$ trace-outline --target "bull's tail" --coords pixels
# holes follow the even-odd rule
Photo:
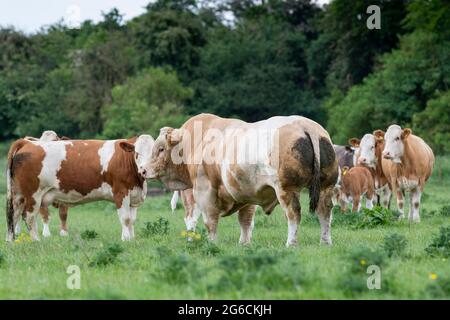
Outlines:
[[[315,212],[318,206],[320,195],[321,186],[320,185],[320,158],[319,135],[311,135],[306,131],[306,135],[309,139],[311,143],[313,151],[312,175],[311,185],[310,183],[309,192],[310,201],[309,208],[310,212]]]
[[[8,153],[6,173],[7,181],[7,186],[6,209],[7,231],[7,241],[12,241],[14,238],[14,212],[13,189],[13,159],[16,152],[22,148],[28,142],[24,139],[20,139],[13,143]]]
[[[173,214],[174,213],[176,209],[179,197],[179,191],[174,191],[170,204],[171,204],[171,208]]]

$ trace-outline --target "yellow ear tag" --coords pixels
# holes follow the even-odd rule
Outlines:
[[[343,169],[342,175],[345,176],[348,170],[348,169],[344,170]]]

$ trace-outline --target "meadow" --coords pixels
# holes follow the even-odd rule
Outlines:
[[[450,299],[450,229],[439,237],[441,227],[450,226],[450,157],[438,157],[440,167],[426,186],[421,208],[422,223],[410,224],[407,220],[397,221],[382,217],[381,223],[371,226],[367,216],[335,212],[332,230],[333,246],[319,246],[320,227],[316,216],[307,212],[308,197],[303,193],[301,199],[303,211],[298,247],[286,249],[287,222],[279,206],[269,217],[258,211],[256,216],[252,244],[248,246],[238,245],[239,227],[236,214],[219,221],[217,242],[211,243],[205,239],[203,223],[199,222],[199,232],[194,241],[187,241],[184,233],[183,212],[181,204],[173,215],[170,209],[170,195],[148,198],[138,212],[135,241],[124,243],[120,241],[121,227],[113,204],[105,202],[93,203],[69,209],[69,237],[59,237],[59,219],[55,209],[51,209],[52,217],[50,224],[52,236],[30,243],[24,235],[15,243],[7,244],[2,237],[0,243],[0,299]],[[369,290],[366,285],[367,277],[366,266],[377,264],[381,270],[381,289]],[[81,269],[81,287],[77,290],[68,289],[66,283],[69,276],[67,267],[75,264]],[[0,203],[5,201],[5,179],[3,169],[0,178]],[[0,212],[0,235],[6,235],[5,213],[3,208]],[[0,167],[4,168],[5,160],[1,159]],[[430,249],[433,242],[435,251]]]

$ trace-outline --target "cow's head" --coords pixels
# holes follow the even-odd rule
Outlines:
[[[120,142],[120,147],[125,151],[134,153],[134,157],[138,172],[142,177],[147,178],[149,170],[148,165],[150,161],[151,156],[153,147],[155,142],[153,138],[149,135],[142,135],[137,138],[135,142],[133,143],[129,141],[124,141]]]
[[[375,151],[376,147],[376,139],[374,135],[370,134],[366,134],[359,140],[355,138],[350,139],[349,143],[355,142],[355,139],[358,141],[358,145],[359,149],[357,159],[357,164],[362,165],[373,168],[375,168],[377,160]]]
[[[400,163],[404,152],[404,145],[405,141],[409,136],[413,132],[408,128],[403,129],[397,125],[390,125],[387,130],[384,137],[385,143],[384,149],[382,154],[385,159],[389,159],[396,163]]]

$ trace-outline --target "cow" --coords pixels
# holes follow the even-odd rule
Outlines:
[[[351,168],[356,165],[356,152],[358,148],[352,147],[354,146],[344,145],[346,146],[338,145],[333,145],[338,161],[339,168],[342,170],[342,168],[346,166],[349,168]]]
[[[244,245],[250,243],[252,233],[255,205],[260,205],[268,215],[278,202],[285,212],[288,222],[288,235],[286,245],[293,246],[297,244],[297,231],[301,216],[299,194],[302,188],[309,188],[310,200],[310,211],[317,211],[321,225],[321,243],[332,244],[330,232],[331,225],[332,191],[338,176],[338,164],[329,134],[318,123],[300,116],[273,117],[269,119],[252,123],[248,123],[241,120],[223,118],[210,114],[200,114],[189,119],[178,129],[166,127],[161,129],[154,146],[150,160],[146,166],[146,178],[159,179],[171,190],[182,190],[193,188],[193,196],[203,216],[211,240],[216,240],[216,231],[219,218],[237,212],[241,230],[239,242]]]
[[[342,179],[340,191],[340,197],[343,211],[346,211],[346,203],[352,203],[352,212],[360,211],[361,207],[361,201],[364,196],[366,200],[365,204],[368,209],[373,209],[373,202],[375,194],[374,185],[372,174],[368,168],[361,166],[357,166],[350,168],[345,166],[342,171]]]
[[[409,192],[410,200],[408,217],[411,222],[420,222],[420,217],[419,210],[421,195],[424,189],[425,184],[431,175],[434,166],[435,158],[432,150],[423,139],[413,134],[410,128],[402,128],[395,124],[388,127],[386,133],[380,130],[375,132],[376,136],[384,139],[383,160],[383,167],[392,187],[393,193],[397,195],[397,204],[400,215],[400,219],[404,218],[403,201],[404,203],[405,192]]]
[[[358,148],[356,154],[356,160],[357,164],[369,168],[374,180],[375,192],[380,201],[377,200],[377,204],[387,208],[390,208],[390,201],[392,193],[391,190],[391,186],[386,176],[385,172],[386,168],[383,168],[382,153],[384,146],[384,140],[378,136],[371,134],[365,134],[361,139],[355,138],[349,139],[349,144],[356,148]]]
[[[48,141],[71,140],[65,136],[59,137],[53,130],[48,130],[43,132],[40,138],[37,138],[28,136],[23,139],[31,141]],[[54,204],[52,205],[59,209],[59,215],[61,223],[60,230],[60,236],[67,236],[68,234],[67,227],[67,223],[68,207],[61,205]],[[43,229],[42,233],[43,237],[47,237],[51,236],[49,225],[49,220],[50,216],[49,212],[48,207],[42,206],[40,209],[40,214],[42,218],[43,224]],[[20,233],[20,222],[16,226],[15,233],[18,234]]]
[[[9,150],[7,164],[7,241],[11,241],[15,238],[14,228],[18,221],[21,214],[25,212],[27,225],[32,239],[39,240],[36,223],[36,215],[40,208],[53,203],[66,206],[73,206],[93,201],[104,200],[110,201],[115,203],[122,227],[122,241],[134,239],[134,225],[138,207],[145,200],[147,188],[143,164],[148,162],[154,142],[153,138],[148,135],[142,135],[131,139],[111,140],[86,140],[32,141],[21,139],[14,142]]]

